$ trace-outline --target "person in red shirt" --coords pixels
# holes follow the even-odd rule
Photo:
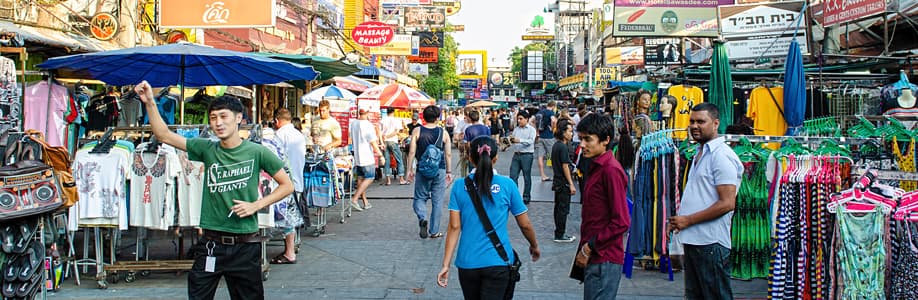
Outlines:
[[[576,129],[581,141],[582,155],[593,160],[588,172],[587,180],[582,193],[582,215],[580,248],[575,261],[576,265],[584,268],[584,299],[616,299],[624,259],[624,234],[629,231],[631,221],[626,197],[627,185],[627,177],[622,167],[615,158],[613,152],[607,150],[607,145],[611,142],[614,132],[613,120],[609,116],[597,114],[589,114],[581,120]]]

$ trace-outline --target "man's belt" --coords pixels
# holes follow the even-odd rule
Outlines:
[[[262,241],[261,237],[259,236],[257,232],[245,234],[236,234],[217,231],[204,230],[204,238],[211,241],[225,245],[232,245],[248,243],[257,243]]]

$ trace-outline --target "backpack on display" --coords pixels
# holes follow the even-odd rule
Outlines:
[[[443,130],[439,129],[439,133],[437,141],[433,144],[428,144],[418,163],[417,172],[421,175],[427,178],[432,178],[438,175],[440,167],[440,163],[443,158],[442,142]]]

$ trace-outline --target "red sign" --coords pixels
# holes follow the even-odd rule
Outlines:
[[[362,23],[354,28],[351,33],[352,40],[358,44],[367,47],[379,47],[388,44],[393,39],[394,31],[390,26],[384,23],[372,21]]]
[[[873,15],[882,13],[886,11],[886,0],[863,0],[859,1],[839,0],[829,0],[824,2],[823,11],[823,26],[827,27],[833,25],[856,20]]]
[[[415,56],[408,56],[408,61],[412,63],[438,63],[438,47],[419,47],[419,55]]]
[[[93,37],[103,41],[112,39],[112,38],[117,32],[119,27],[117,19],[113,15],[109,13],[102,12],[95,15],[90,21],[91,26],[90,31]]]

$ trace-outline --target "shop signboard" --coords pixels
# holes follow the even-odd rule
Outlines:
[[[418,50],[418,55],[414,56],[409,56],[408,61],[412,63],[424,63],[422,64],[437,63],[438,61],[438,49],[433,47],[420,47]]]
[[[684,61],[686,64],[697,65],[708,65],[713,55],[713,46],[710,39],[706,38],[684,38]]]
[[[481,81],[487,80],[487,51],[481,50],[459,50],[457,59],[456,60],[457,65],[456,68],[460,79],[478,79]]]
[[[613,47],[605,49],[605,62],[607,66],[622,65],[640,65],[644,64],[643,47],[639,46],[630,46],[626,47]]]
[[[477,79],[460,79],[459,81],[459,85],[461,89],[473,89],[478,88],[479,82]]]
[[[461,8],[461,2],[458,0],[434,0],[430,2],[432,6],[444,7],[447,16],[451,16],[457,13]]]
[[[159,5],[159,27],[164,28],[245,28],[274,27],[276,20],[275,0],[164,0],[160,0]]]
[[[392,38],[391,42],[387,44],[381,46],[375,47],[370,48],[370,54],[375,55],[404,56],[411,56],[412,39],[412,35],[406,34],[395,34]]]
[[[342,131],[342,143],[341,147],[347,146],[349,142],[349,132],[348,132],[351,113],[351,109],[352,103],[348,100],[328,100],[329,104],[329,109],[331,117],[338,121]],[[363,102],[369,102],[368,100]]]
[[[735,0],[689,0],[667,1],[629,0],[614,0],[614,17],[613,36],[671,36],[675,37],[690,36],[717,37],[719,32],[716,7],[720,5],[733,5]]]
[[[438,32],[422,31],[416,33],[420,40],[420,47],[428,47],[443,48],[443,42],[445,41],[443,32]]]
[[[351,37],[354,42],[365,47],[379,47],[394,42],[395,34],[394,36],[394,31],[391,26],[380,22],[371,21],[362,23],[355,27],[351,32]],[[409,53],[410,55],[410,36],[408,36],[408,41]]]
[[[514,77],[512,72],[490,71],[489,74],[489,81],[488,79],[489,88],[493,90],[502,89],[512,89],[514,82]]]
[[[785,2],[723,6],[719,8],[719,14],[723,36],[726,41],[725,45],[730,59],[754,59],[760,57],[782,57],[787,55],[787,50],[795,32],[797,32],[802,54],[809,54],[806,33],[807,21],[798,19],[804,4],[803,0],[795,2]]]
[[[381,5],[378,10],[378,20],[383,23],[393,26],[399,26],[402,17],[401,12],[402,12],[401,8],[394,6],[383,6]]]
[[[463,25],[458,25],[452,24],[454,25],[451,25],[453,31],[456,32],[464,32],[465,26]]]
[[[379,0],[379,5],[382,6],[397,6],[401,7],[410,6],[416,6],[420,5],[419,0]]]
[[[582,83],[586,81],[586,75],[588,74],[582,73],[562,78],[559,82],[559,86],[562,86],[561,87],[575,84]]]
[[[823,26],[828,27],[833,25],[852,21],[882,13],[886,11],[886,0],[861,0],[857,1],[845,0],[828,0],[823,2]]]
[[[409,75],[415,75],[428,76],[429,74],[429,67],[427,64],[415,63],[410,63],[409,66]]]
[[[445,26],[446,15],[444,7],[420,6],[417,7],[404,7],[402,12],[403,18],[403,22],[402,26],[408,28],[441,28]]]
[[[682,42],[681,38],[644,38],[644,65],[673,65],[682,63]]]
[[[605,82],[616,80],[616,74],[617,72],[615,68],[595,68],[594,71],[594,85],[603,86]]]
[[[485,89],[481,89],[479,92],[478,99],[488,99],[490,98],[489,94],[489,90]]]

